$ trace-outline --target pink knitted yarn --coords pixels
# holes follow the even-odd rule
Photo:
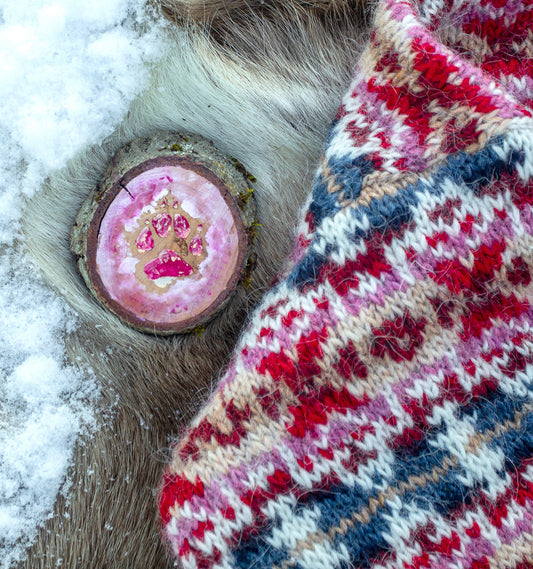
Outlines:
[[[336,118],[304,217],[291,273],[265,297],[216,392],[175,450],[161,487],[160,507],[166,541],[185,569],[238,567],[324,569],[344,567],[415,568],[533,567],[533,354],[532,350],[533,140],[533,41],[531,0],[430,1],[415,5],[407,1],[385,0],[377,10],[374,32]]]

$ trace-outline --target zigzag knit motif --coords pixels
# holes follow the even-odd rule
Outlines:
[[[480,569],[533,567],[533,237],[533,4],[531,0],[431,0],[415,5],[405,0],[384,0],[377,9],[374,31],[332,129],[300,229],[289,273],[266,297],[251,322],[220,385],[177,447],[160,489],[160,508],[165,540],[186,569],[272,568],[327,569],[355,567],[388,569],[459,568]]]

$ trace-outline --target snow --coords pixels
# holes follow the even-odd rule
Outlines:
[[[26,546],[35,538],[38,526],[51,514],[56,495],[64,485],[76,437],[93,426],[92,406],[98,390],[89,370],[79,370],[65,358],[65,338],[77,325],[75,315],[63,301],[43,284],[19,243],[21,215],[24,199],[37,192],[46,177],[63,166],[85,145],[97,143],[109,135],[125,115],[131,102],[148,81],[148,65],[155,60],[161,35],[158,26],[138,0],[0,0],[0,294],[0,569],[6,569],[23,557]]]

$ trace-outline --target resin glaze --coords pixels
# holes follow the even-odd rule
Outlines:
[[[242,269],[243,256],[238,253],[247,244],[238,242],[245,237],[244,227],[239,215],[227,200],[233,200],[229,194],[196,172],[182,166],[175,165],[151,168],[135,177],[118,191],[102,218],[98,233],[94,269],[109,298],[120,306],[123,312],[151,327],[157,328],[166,325],[179,327],[204,313],[223,296],[233,276]]]
[[[78,214],[71,236],[71,249],[78,259],[78,266],[87,285],[97,300],[127,324],[144,332],[171,334],[190,330],[206,322],[225,306],[238,285],[245,267],[251,256],[250,230],[254,224],[253,207],[246,198],[251,192],[245,177],[232,160],[221,155],[210,142],[197,136],[163,133],[150,139],[138,139],[120,151],[110,163],[102,185],[91,193]],[[168,144],[178,137],[189,144]]]

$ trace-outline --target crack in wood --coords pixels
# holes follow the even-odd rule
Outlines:
[[[121,183],[120,182],[120,187],[126,191],[130,197],[133,202],[135,198],[134,197],[131,193],[126,186]]]

